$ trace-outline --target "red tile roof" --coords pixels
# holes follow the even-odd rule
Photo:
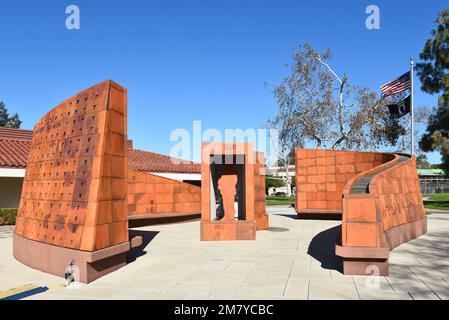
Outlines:
[[[201,169],[200,164],[183,160],[180,164],[175,164],[173,160],[181,160],[160,154],[136,149],[132,149],[132,142],[128,141],[128,168],[142,171],[168,173],[200,173]],[[31,144],[33,130],[13,129],[0,127],[0,168],[26,168],[27,157]]]
[[[32,130],[17,129],[0,127],[0,139],[4,139],[23,140],[32,140],[33,132]]]
[[[133,149],[128,149],[128,167],[135,170],[153,172],[178,173],[201,173],[201,168],[200,164],[189,161],[179,159],[156,153],[141,150]]]
[[[26,168],[27,158],[33,133],[31,130],[27,130],[6,128],[0,127],[0,167],[7,168]]]
[[[0,138],[0,167],[7,168],[25,168],[27,161],[27,157],[31,143],[31,141],[21,140],[4,140]]]

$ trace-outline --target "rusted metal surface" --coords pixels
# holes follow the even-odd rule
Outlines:
[[[128,241],[126,193],[126,169],[127,165],[126,154],[126,89],[111,81],[105,81],[79,93],[63,102],[44,116],[35,126],[22,193],[15,232],[25,238],[63,247],[86,251],[94,251]]]

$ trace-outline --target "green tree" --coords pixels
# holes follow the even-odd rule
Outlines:
[[[1,102],[0,100],[0,127],[15,128],[20,128],[21,123],[22,123],[17,113],[16,113],[11,116],[10,116],[6,107],[2,100]]]
[[[426,132],[422,137],[420,141],[420,148],[424,151],[432,151],[436,150],[440,151],[442,158],[442,167],[449,175],[449,10],[445,9],[435,19],[436,26],[431,32],[432,38],[427,40],[423,49],[419,57],[423,61],[417,64],[417,71],[422,84],[421,89],[425,92],[431,94],[439,94],[438,105],[433,111],[428,121]]]
[[[426,169],[430,168],[430,164],[426,155],[425,154],[421,154],[416,157],[417,168],[418,167],[420,169]]]
[[[272,176],[266,176],[265,183],[265,190],[266,194],[268,193],[268,189],[273,187],[277,188],[285,186],[285,183],[282,178],[276,178]]]

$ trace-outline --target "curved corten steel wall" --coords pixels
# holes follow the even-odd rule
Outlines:
[[[126,198],[127,187],[126,132],[126,89],[111,81],[105,81],[71,97],[46,114],[35,126],[22,193],[14,236],[14,255],[17,259],[30,266],[44,271],[63,276],[67,265],[73,262],[80,270],[80,281],[88,282],[123,265],[125,261],[125,253],[131,247],[128,238],[128,216]]]
[[[341,244],[336,245],[336,255],[343,257],[343,270],[345,274],[364,275],[373,273],[380,275],[388,275],[388,263],[389,251],[401,244],[424,234],[427,230],[427,222],[422,200],[416,166],[416,159],[407,155],[395,155],[394,159],[368,171],[359,174],[348,182],[343,192],[343,207]]]
[[[128,212],[130,218],[145,218],[149,216],[155,216],[167,213],[177,213],[181,214],[194,213],[200,214],[201,210],[201,187],[175,180],[166,178],[140,171],[128,169]]]
[[[295,148],[296,190],[296,208],[298,215],[302,216],[309,215],[334,214],[341,214],[342,210],[342,198],[343,190],[347,182],[358,174],[378,166],[393,159],[393,155],[371,152],[340,151],[334,150],[309,149]]]

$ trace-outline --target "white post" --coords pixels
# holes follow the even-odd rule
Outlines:
[[[410,83],[411,89],[410,96],[410,100],[411,126],[411,155],[414,155],[414,80],[413,82],[414,74],[414,60],[412,56],[410,59]]]

